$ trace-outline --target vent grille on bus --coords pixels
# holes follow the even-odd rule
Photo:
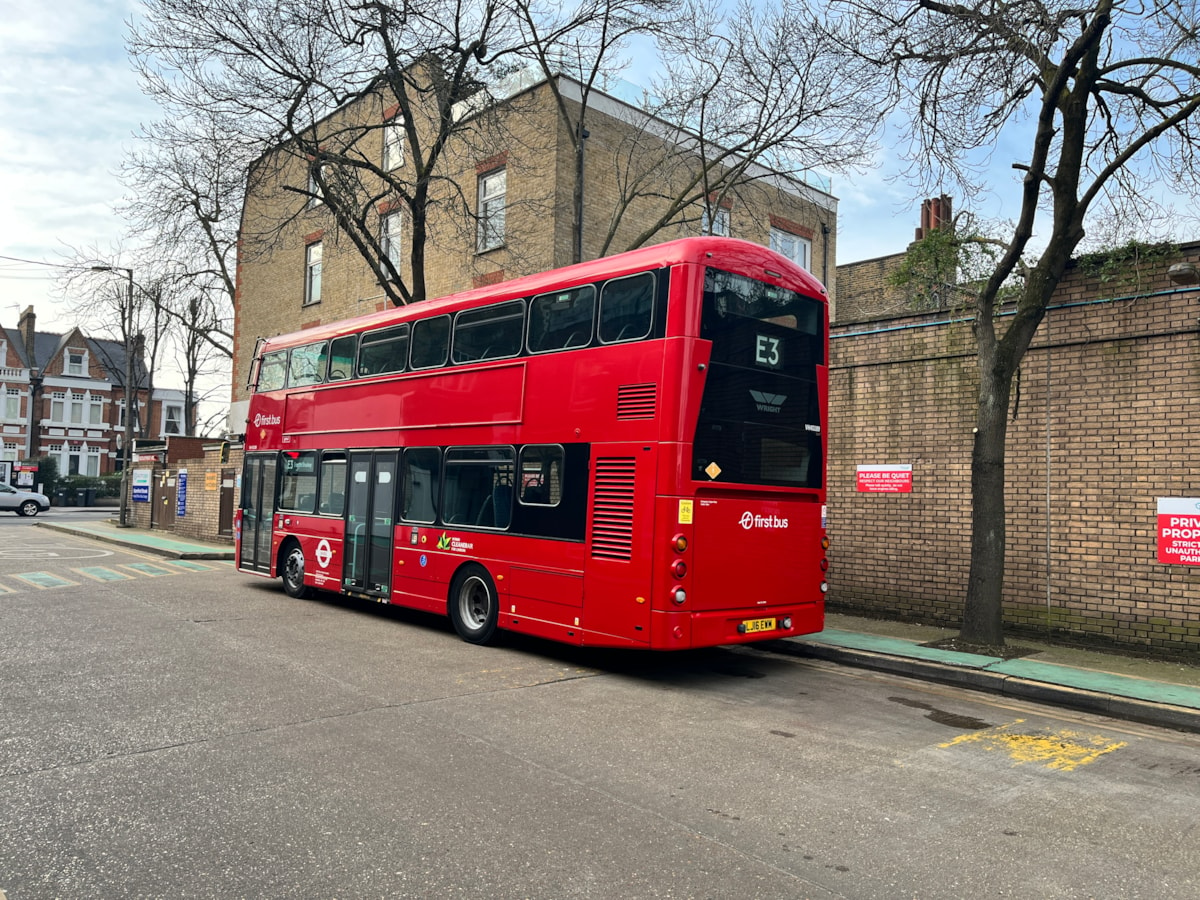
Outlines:
[[[647,384],[625,385],[618,386],[617,409],[617,420],[644,419],[653,419],[656,413],[657,397],[657,385],[653,383]]]
[[[629,561],[632,555],[635,466],[635,458],[597,458],[596,463],[596,485],[592,525],[592,557]]]

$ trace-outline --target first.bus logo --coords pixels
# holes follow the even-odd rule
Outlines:
[[[254,425],[256,428],[264,426],[277,426],[281,424],[281,417],[278,415],[262,414],[260,413],[255,416]]]
[[[756,528],[774,529],[783,528],[788,528],[788,519],[774,516],[757,516],[746,510],[742,515],[740,519],[740,524],[744,529],[749,530]]]

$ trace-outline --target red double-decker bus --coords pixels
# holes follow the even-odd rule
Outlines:
[[[724,238],[689,238],[266,340],[254,355],[237,539],[237,566],[244,572],[282,578],[286,593],[301,598],[317,589],[449,615],[462,639],[483,644],[505,629],[579,645],[674,649],[753,641],[819,631],[823,627],[826,559],[824,459],[826,424],[828,320],[825,290],[809,273],[763,246]]]

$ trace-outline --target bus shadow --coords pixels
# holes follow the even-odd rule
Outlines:
[[[590,669],[602,674],[633,678],[641,681],[679,687],[687,685],[698,687],[709,681],[748,680],[764,679],[785,671],[794,672],[797,659],[752,645],[732,645],[673,651],[654,651],[636,648],[606,648],[572,645],[502,630],[488,649],[527,655],[566,666]],[[396,605],[377,603],[331,592],[317,591],[307,601],[296,601],[284,594],[277,583],[256,584],[252,587],[267,593],[272,593],[288,603],[315,603],[360,615],[441,634],[459,640],[449,619],[445,616]]]

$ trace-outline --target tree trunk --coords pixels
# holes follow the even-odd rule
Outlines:
[[[1005,462],[1008,410],[1012,376],[1007,366],[997,366],[991,354],[980,354],[981,383],[972,455],[971,476],[972,503],[971,562],[960,637],[966,642],[1001,646],[1004,642],[1002,607],[1006,546]]]

